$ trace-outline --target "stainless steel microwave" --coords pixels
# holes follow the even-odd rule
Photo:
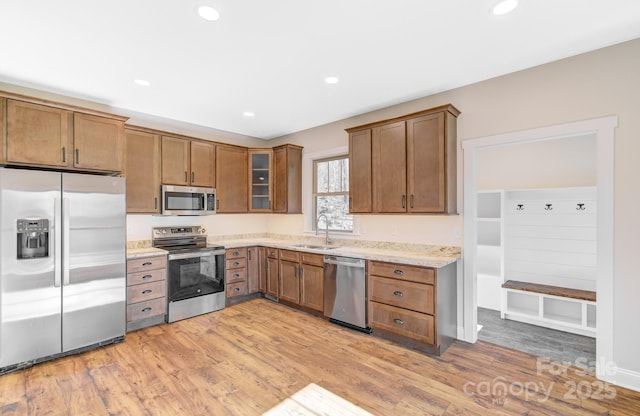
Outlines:
[[[216,213],[216,192],[215,188],[181,186],[167,185],[162,185],[162,215],[178,215],[185,216],[210,215]]]

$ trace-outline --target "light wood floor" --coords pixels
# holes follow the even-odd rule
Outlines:
[[[618,387],[604,385],[592,377],[581,375],[576,368],[544,367],[537,371],[536,357],[483,342],[473,345],[456,341],[442,357],[432,357],[402,348],[384,340],[343,328],[318,318],[263,299],[256,299],[216,312],[167,325],[162,325],[129,333],[123,343],[37,365],[29,369],[0,376],[0,414],[33,415],[260,415],[310,383],[314,383],[376,415],[607,415],[640,415],[640,394]],[[546,400],[545,390],[551,391]]]

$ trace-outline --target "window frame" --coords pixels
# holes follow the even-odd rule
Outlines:
[[[312,179],[311,200],[312,210],[311,227],[312,231],[318,231],[317,222],[318,213],[317,212],[317,196],[345,196],[348,204],[350,194],[350,190],[337,192],[317,192],[318,186],[318,164],[338,160],[345,160],[349,161],[349,154],[340,153],[342,154],[312,159]],[[338,233],[353,234],[355,227],[353,214],[346,214],[351,216],[351,224],[352,226],[350,230],[329,228],[329,232]],[[344,175],[344,170],[342,170],[340,175]],[[347,188],[349,188],[349,182],[347,182]]]

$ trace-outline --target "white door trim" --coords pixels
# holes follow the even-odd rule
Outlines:
[[[599,118],[472,139],[462,140],[464,176],[464,212],[463,275],[463,300],[462,339],[473,343],[477,341],[477,303],[476,254],[477,226],[476,217],[473,213],[477,212],[477,150],[481,148],[511,144],[549,140],[584,135],[590,133],[596,135],[596,176],[598,213],[597,220],[597,264],[596,353],[597,357],[596,368],[597,376],[602,380],[613,381],[614,374],[607,373],[608,363],[614,363],[614,314],[613,310],[614,294],[614,147],[615,129],[618,124],[617,115]]]

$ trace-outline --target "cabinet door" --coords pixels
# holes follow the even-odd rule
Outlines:
[[[124,122],[118,120],[79,113],[74,113],[74,165],[76,168],[116,172],[122,172],[124,164],[123,162],[124,156]]]
[[[72,141],[72,112],[40,105],[11,100],[7,100],[7,106],[6,157],[8,162],[61,167],[68,167],[73,156],[70,146]]]
[[[190,184],[194,186],[211,187],[215,187],[215,144],[197,141],[191,141],[190,146],[190,161],[191,171]]]
[[[125,174],[127,182],[127,213],[160,213],[160,186],[161,176],[160,172],[161,160],[161,141],[158,135],[138,131],[126,130],[126,155]]]
[[[446,170],[445,161],[445,117],[443,112],[407,120],[407,150],[408,212],[418,212],[441,213],[445,211]]]
[[[393,123],[373,128],[372,135],[373,205],[373,211],[382,213],[405,212],[407,203],[406,192],[406,144],[405,121]]]
[[[228,146],[217,146],[216,153],[216,171],[217,211],[220,213],[236,213],[247,212],[248,208],[247,195],[247,189],[248,183],[247,178],[248,166],[247,159],[248,149]]]
[[[299,305],[300,299],[300,292],[299,263],[280,260],[279,279],[279,298]]]
[[[162,184],[185,185],[189,185],[189,180],[190,144],[188,140],[181,139],[167,136],[162,136]]]
[[[273,212],[282,213],[301,213],[301,185],[302,147],[291,145],[286,145],[274,148],[274,191]]]
[[[350,133],[349,139],[349,213],[368,213],[372,212],[372,144],[371,129],[367,129],[361,131]]]
[[[258,247],[248,247],[247,250],[247,279],[248,293],[255,293],[260,291],[259,280],[260,282],[260,265]]]
[[[324,268],[318,266],[303,264],[301,267],[300,305],[322,312],[324,308],[324,278]]]
[[[266,294],[277,298],[279,295],[279,261],[275,258],[268,257],[266,260]]]
[[[248,161],[249,165],[248,177],[249,181],[248,193],[249,203],[249,212],[270,212],[272,208],[272,187],[273,179],[272,156],[273,154],[271,150],[249,150],[249,157]]]

